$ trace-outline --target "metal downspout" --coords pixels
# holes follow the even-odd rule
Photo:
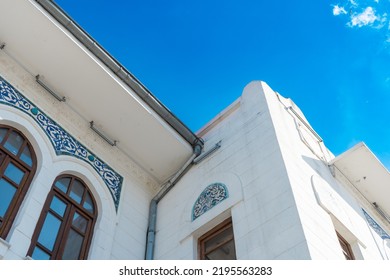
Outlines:
[[[178,118],[166,107],[138,80],[122,65],[113,57],[89,35],[75,22],[52,0],[34,0],[38,4],[56,20],[82,44],[86,48],[94,55],[120,79],[128,86],[151,108],[177,132],[193,147],[193,154],[180,170],[167,182],[153,199],[150,204],[149,223],[145,256],[145,259],[153,259],[153,255],[155,240],[155,233],[157,214],[157,204],[187,171],[195,158],[201,153],[204,144],[202,139],[196,135]],[[0,49],[5,46],[0,45]]]
[[[168,193],[179,180],[189,169],[193,163],[195,158],[200,155],[204,144],[200,142],[194,147],[194,151],[192,155],[183,166],[168,182],[163,185],[161,189],[151,201],[149,211],[149,218],[147,236],[145,255],[145,260],[153,260],[154,256],[155,239],[157,216],[157,205],[162,198]]]

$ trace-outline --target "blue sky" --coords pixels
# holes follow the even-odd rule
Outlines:
[[[150,0],[135,1],[129,0],[96,1],[80,0],[55,0],[59,5],[80,25],[131,72],[159,99],[176,115],[195,132],[218,113],[240,96],[245,85],[253,80],[263,80],[285,97],[290,97],[300,107],[315,130],[320,134],[328,148],[337,155],[363,140],[385,165],[390,169],[390,0],[355,0],[321,1],[305,0],[297,1],[275,0],[271,1],[251,0],[200,0],[194,1],[180,0],[168,0],[164,1]]]

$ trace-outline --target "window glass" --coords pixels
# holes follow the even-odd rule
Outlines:
[[[61,225],[61,221],[52,214],[49,212],[47,215],[40,234],[38,240],[38,242],[44,246],[51,251],[53,250],[53,247],[59,230]]]
[[[21,182],[23,178],[25,173],[19,168],[12,163],[9,163],[6,169],[4,174],[10,179],[14,182],[19,185]]]
[[[69,177],[66,177],[62,178],[56,181],[55,186],[61,190],[62,192],[67,193],[68,187],[71,179]]]
[[[61,200],[58,197],[54,196],[50,206],[50,208],[62,217],[63,217],[64,214],[66,209],[67,204],[65,203]]]
[[[4,137],[6,134],[8,130],[9,129],[4,128],[0,128],[0,142],[2,142],[4,138]]]
[[[85,233],[87,226],[87,220],[76,212],[74,216],[72,224],[83,233]]]
[[[34,251],[31,257],[35,260],[48,260],[50,259],[50,255],[45,252],[38,247],[37,246],[34,250]]]
[[[28,148],[27,144],[23,150],[22,154],[20,155],[20,159],[24,162],[29,166],[32,167],[33,161],[32,162],[32,157],[29,147]]]
[[[12,154],[17,155],[22,144],[23,144],[24,140],[20,135],[20,134],[14,131],[12,131],[5,144],[4,143],[4,147],[12,153]]]
[[[74,199],[77,203],[80,203],[82,199],[84,191],[84,186],[78,180],[74,180],[74,182],[73,182],[70,194],[70,197]]]
[[[212,250],[212,249],[221,245],[227,242],[232,239],[232,228],[229,228],[225,230],[216,235],[205,242],[205,247],[206,251]]]
[[[93,213],[94,211],[93,207],[93,203],[91,197],[89,193],[87,193],[86,196],[86,198],[83,204],[83,206],[88,212]]]
[[[37,258],[60,259],[86,259],[93,234],[93,228],[96,218],[96,207],[90,192],[83,182],[77,178],[71,175],[62,176],[54,181],[53,185],[48,197],[51,201],[47,202],[42,210],[40,217],[27,254],[31,256],[37,254]]]
[[[77,260],[79,257],[82,246],[83,240],[83,236],[78,233],[72,229],[71,229],[69,233],[68,239],[67,239],[65,248],[62,259],[67,260]]]
[[[30,148],[25,152],[25,148],[32,146],[22,134],[12,127],[0,125],[0,238],[6,239],[9,232],[30,185],[36,169],[36,164],[34,151]]]
[[[206,255],[206,259],[211,260],[232,260],[236,259],[236,255],[235,248],[234,240],[230,240],[230,241],[224,244],[207,254]]]
[[[234,238],[232,223],[231,218],[223,222],[219,225],[204,235],[199,239],[199,250],[200,254],[199,258],[203,260],[236,260],[236,254]]]
[[[0,183],[0,217],[2,217],[3,218],[15,194],[16,190],[16,188],[5,180],[1,178]]]

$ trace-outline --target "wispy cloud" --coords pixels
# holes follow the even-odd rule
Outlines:
[[[349,3],[353,6],[357,7],[358,5],[358,3],[354,0],[349,0]],[[377,0],[373,0],[375,1]]]
[[[367,7],[363,12],[359,13],[355,13],[351,15],[351,18],[349,23],[347,24],[353,27],[356,26],[360,27],[369,25],[373,25],[376,21],[380,21],[380,16],[377,15],[375,10],[371,7]]]
[[[334,16],[338,16],[345,17],[346,21],[346,25],[351,28],[356,28],[369,27],[377,29],[383,29],[390,39],[390,21],[388,18],[388,12],[390,14],[389,5],[380,0],[343,0],[342,2],[334,5],[332,5],[332,12]]]
[[[333,15],[338,16],[336,15],[346,14],[347,14],[347,13],[344,7],[341,7],[337,5],[334,5],[333,8]]]

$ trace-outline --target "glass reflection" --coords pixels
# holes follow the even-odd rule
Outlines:
[[[86,219],[82,216],[77,213],[75,213],[72,224],[78,229],[82,232],[85,233],[87,226],[87,219]]]
[[[205,248],[206,252],[213,249],[213,248],[217,247],[226,242],[230,239],[232,239],[233,234],[233,230],[232,228],[228,228],[226,229],[217,235],[205,242]]]
[[[84,191],[84,187],[81,183],[81,182],[77,180],[73,180],[75,181],[73,182],[70,194],[70,197],[76,201],[76,202],[80,203],[82,199]]]
[[[8,138],[6,143],[4,145],[5,148],[15,155],[17,155],[20,148],[23,143],[24,140],[23,139],[17,132],[13,131],[12,132]]]
[[[19,185],[24,176],[24,171],[23,171],[12,163],[9,163],[9,164],[6,169],[4,174],[10,179],[14,182]]]
[[[23,150],[22,154],[20,155],[20,159],[24,162],[29,166],[32,167],[32,158],[30,150],[28,146],[26,146]]]
[[[9,129],[4,128],[0,128],[0,142],[2,142],[4,138],[4,137],[6,134],[8,130]]]
[[[40,243],[44,246],[51,251],[52,251],[61,223],[62,222],[50,213],[47,213],[47,215],[43,226],[39,236],[38,241]]]
[[[5,213],[6,213],[9,206],[13,198],[16,191],[16,188],[6,181],[7,180],[1,179],[0,182],[0,217],[4,217]]]
[[[63,178],[62,178],[56,181],[55,186],[63,192],[66,193],[70,182],[70,178],[69,177],[65,177]]]
[[[67,239],[64,252],[62,258],[62,259],[67,260],[77,260],[79,257],[83,241],[84,238],[79,234],[75,231],[71,229],[69,233],[68,239]]]
[[[232,240],[222,246],[218,247],[218,248],[211,252],[206,255],[206,259],[211,260],[234,260],[236,259],[236,255],[235,248],[234,240]]]
[[[50,208],[62,217],[63,217],[64,214],[67,206],[68,205],[58,198],[59,197],[54,196],[52,201],[50,205]]]
[[[88,212],[93,213],[94,211],[92,199],[89,193],[87,193],[86,198],[83,204],[83,206]]]
[[[35,247],[35,248],[31,257],[35,260],[48,260],[50,259],[50,255],[48,254],[38,247]]]

